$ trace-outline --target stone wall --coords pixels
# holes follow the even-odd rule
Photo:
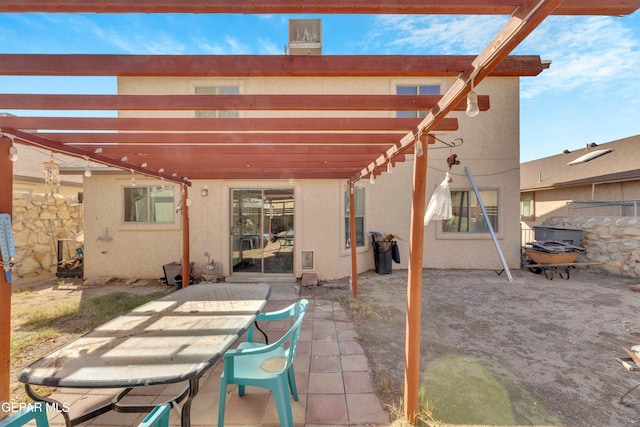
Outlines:
[[[600,263],[593,268],[601,269],[613,274],[637,278],[640,277],[640,218],[634,217],[554,217],[544,221],[544,225],[555,225],[583,229],[584,233],[581,244],[587,251],[585,255],[580,255],[576,262],[593,262]]]
[[[43,194],[13,193],[13,206],[12,225],[17,266],[13,269],[13,274],[19,277],[31,276],[46,272],[57,272],[57,250],[58,240],[67,239],[82,230],[82,206],[75,196],[58,196],[45,198]],[[62,260],[73,259],[76,255],[75,249],[81,245],[73,241],[63,243]]]

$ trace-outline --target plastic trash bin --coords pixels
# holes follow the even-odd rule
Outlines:
[[[371,233],[374,256],[375,271],[379,274],[392,274],[392,265],[393,261],[399,262],[399,254],[396,241],[387,239],[388,238],[383,237],[381,233]]]

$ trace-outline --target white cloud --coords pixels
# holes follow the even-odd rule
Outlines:
[[[489,42],[505,23],[507,18],[500,16],[470,16],[392,15],[381,15],[375,19],[375,30],[368,36],[373,46],[386,52],[396,54],[478,54]]]
[[[517,53],[527,52],[538,54],[544,59],[552,60],[552,66],[536,78],[523,82],[523,98],[531,98],[548,91],[561,92],[568,92],[580,87],[603,88],[617,80],[631,79],[640,65],[640,41],[634,38],[633,31],[620,18],[600,17],[581,18],[577,17],[550,17],[517,49]]]

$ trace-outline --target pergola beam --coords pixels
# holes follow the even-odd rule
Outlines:
[[[425,77],[454,77],[469,67],[475,57],[470,55],[465,56],[449,55],[244,55],[136,55],[96,54],[0,54],[0,75],[23,76],[171,76],[205,77],[209,76],[226,77]],[[546,66],[537,55],[507,57],[491,74],[496,77],[535,76],[541,73]]]
[[[109,13],[230,13],[253,14],[430,14],[443,14],[508,15],[524,2],[516,0],[464,0],[450,1],[428,0],[381,0],[374,2],[367,0],[317,0],[313,2],[301,2],[297,0],[281,0],[265,2],[260,0],[199,0],[186,2],[182,0],[90,0],[11,0],[0,3],[0,12]],[[638,5],[632,0],[567,0],[553,14],[573,14],[622,15],[632,13]]]
[[[104,131],[114,130],[123,131],[182,131],[186,132],[203,131],[237,131],[241,132],[256,131],[342,131],[348,130],[357,131],[387,131],[413,129],[418,125],[421,119],[377,117],[379,118],[366,117],[290,118],[109,118],[81,117],[32,117],[0,116],[0,127],[10,127],[18,129],[59,130],[81,130]],[[457,119],[453,118],[442,119],[436,130],[446,131],[457,130],[458,126]]]
[[[388,146],[396,143],[399,136],[405,135],[406,129],[384,133],[362,132],[355,133],[281,132],[258,133],[254,132],[119,132],[73,132],[65,133],[51,132],[41,133],[45,137],[63,142],[67,144],[87,147],[108,144],[116,144],[136,147],[141,150],[158,149],[163,151],[175,148],[179,150],[186,145],[233,145],[274,146],[274,150],[279,151],[288,145],[320,146],[352,145],[370,146],[383,145]],[[375,147],[375,151],[380,151],[379,147]]]
[[[36,135],[11,128],[0,126],[0,132],[6,134],[11,135],[15,137],[16,142],[24,142],[30,145],[50,150],[53,152],[91,159],[97,162],[124,170],[129,170],[138,172],[142,174],[173,182],[190,185],[188,182],[183,182],[182,177],[177,178],[167,174],[156,172],[128,162],[111,158],[72,146],[68,146],[57,141],[52,140]]]
[[[269,110],[273,111],[292,110],[342,111],[346,110],[367,111],[404,111],[427,110],[435,107],[442,96],[438,95],[315,95],[311,94],[269,95],[120,95],[77,95],[49,94],[0,94],[0,109],[49,110],[110,110],[114,111],[137,110],[171,110],[175,111],[186,110]],[[481,95],[477,97],[480,110],[485,111],[489,109],[489,96]],[[454,107],[454,111],[465,111],[466,103],[462,102]]]

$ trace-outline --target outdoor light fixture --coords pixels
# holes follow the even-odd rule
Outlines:
[[[205,198],[209,196],[209,190],[207,186],[206,186],[201,189],[201,196]]]
[[[478,115],[480,111],[478,104],[478,96],[474,90],[474,82],[472,78],[471,83],[471,90],[467,96],[467,100],[466,115],[469,117],[474,117]]]
[[[375,177],[373,172],[370,173],[369,183],[373,185],[374,183],[375,185]]]
[[[419,157],[423,155],[423,150],[422,145],[421,136],[420,132],[417,132],[415,138],[414,148],[416,156]]]
[[[85,156],[86,164],[84,175],[86,177],[91,177],[92,173],[90,168],[90,164],[88,159],[89,158]]]
[[[134,171],[135,170],[131,169],[131,187],[136,187],[136,183],[135,178]]]
[[[11,145],[9,148],[9,157],[10,161],[15,162],[19,159],[18,152],[18,151],[14,143],[15,142],[13,137],[10,137],[11,141]]]
[[[391,161],[391,159],[389,159],[387,165],[387,170],[386,168],[387,173],[391,174],[392,172],[393,174],[393,167]]]

